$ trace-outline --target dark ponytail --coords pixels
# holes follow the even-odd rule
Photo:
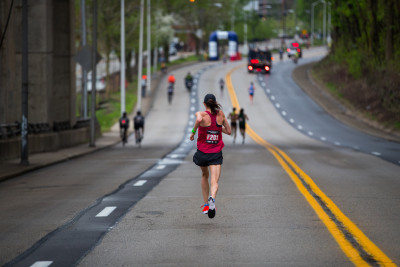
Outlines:
[[[222,109],[222,106],[212,99],[208,99],[206,103],[205,103],[207,107],[209,107],[211,109],[211,113],[214,114],[218,113],[217,112],[217,111]]]

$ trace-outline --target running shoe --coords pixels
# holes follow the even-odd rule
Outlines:
[[[210,196],[208,199],[208,203],[209,207],[208,216],[210,218],[214,218],[215,216],[216,210],[215,203],[215,199]]]
[[[209,204],[207,203],[202,206],[201,207],[203,208],[202,213],[204,214],[208,214],[209,208]]]

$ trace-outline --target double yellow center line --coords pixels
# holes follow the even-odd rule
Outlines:
[[[348,258],[357,266],[396,266],[396,264],[387,256],[358,228],[334,203],[330,198],[325,195],[308,175],[284,152],[277,147],[271,144],[262,138],[247,124],[246,129],[247,134],[256,142],[267,149],[277,160],[295,184],[299,190],[327,228]],[[240,110],[240,106],[231,80],[231,74],[236,70],[243,67],[241,65],[229,71],[226,76],[226,83],[233,107]]]

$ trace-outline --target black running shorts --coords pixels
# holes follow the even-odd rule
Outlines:
[[[206,153],[202,152],[199,150],[197,150],[193,157],[193,162],[197,165],[203,167],[211,165],[222,165],[223,163],[223,158],[222,151],[221,151],[217,153]]]

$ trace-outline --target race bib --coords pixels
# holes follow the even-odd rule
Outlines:
[[[219,131],[215,131],[209,130],[207,132],[207,136],[206,143],[211,144],[218,144],[219,140]]]

